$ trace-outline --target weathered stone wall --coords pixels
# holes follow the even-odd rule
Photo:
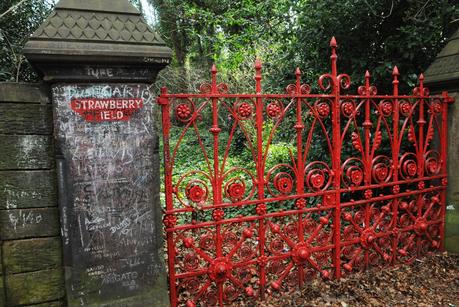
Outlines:
[[[63,306],[65,293],[59,220],[57,205],[57,188],[53,139],[53,130],[52,109],[47,89],[38,85],[10,83],[0,83],[0,259],[0,306],[32,305],[37,306]]]
[[[449,92],[451,97],[455,98],[455,103],[449,106],[448,130],[448,183],[446,211],[445,248],[450,252],[459,253],[459,176],[455,175],[458,160],[459,162],[459,109],[458,105],[459,101],[459,92]]]
[[[56,148],[59,153],[57,161],[60,187],[59,191],[65,195],[59,200],[62,219],[64,257],[67,285],[67,300],[70,306],[121,306],[168,306],[168,299],[162,248],[162,232],[161,211],[158,198],[160,185],[159,172],[158,142],[153,113],[155,97],[148,84],[98,83],[70,84],[58,83],[52,85]],[[87,104],[86,98],[93,103],[99,99],[118,99],[126,101],[140,101],[138,109],[122,109],[130,116],[124,120],[107,120],[93,121],[88,118],[99,118],[95,111],[84,113],[80,107]],[[124,112],[119,109],[114,115]]]

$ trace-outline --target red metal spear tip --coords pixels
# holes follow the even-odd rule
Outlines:
[[[211,71],[213,74],[217,73],[217,69],[215,64],[213,64],[211,70]]]
[[[424,80],[424,76],[422,72],[419,76],[419,80],[423,81]]]
[[[330,41],[330,47],[335,48],[337,47],[337,43],[335,37],[333,36]]]
[[[397,66],[395,65],[393,69],[392,75],[395,76],[399,76],[399,71]]]
[[[255,69],[257,69],[257,70],[262,68],[262,64],[260,59],[257,58],[255,61]]]
[[[369,71],[367,69],[365,73],[365,78],[370,78],[370,76],[371,76]]]
[[[299,67],[297,67],[295,73],[296,76],[301,76],[301,72]]]

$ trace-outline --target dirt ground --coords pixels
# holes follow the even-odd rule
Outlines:
[[[355,274],[339,281],[334,280],[328,281],[317,280],[302,289],[292,294],[282,296],[278,298],[272,297],[263,302],[257,302],[255,306],[263,307],[280,306],[337,306],[341,307],[362,306],[440,306],[459,307],[459,255],[452,255],[445,253],[430,256],[426,258],[415,260],[412,266],[404,265],[387,269]],[[253,304],[242,304],[238,306],[253,306]]]

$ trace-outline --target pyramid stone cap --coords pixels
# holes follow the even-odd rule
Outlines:
[[[425,72],[425,84],[429,86],[433,91],[440,90],[446,90],[459,91],[459,28],[451,37],[446,45],[438,55],[434,61]]]
[[[123,67],[128,70],[127,75],[135,75],[133,68],[143,69],[146,76],[145,68],[149,70],[159,70],[169,63],[172,52],[158,34],[151,29],[142,17],[140,12],[126,0],[61,0],[45,21],[32,35],[24,47],[23,51],[28,60],[40,71],[44,74],[44,79],[48,81],[74,79],[73,74],[79,74],[78,69],[88,64],[93,68],[109,67],[121,73],[127,73],[117,68]],[[90,81],[90,76],[83,76],[83,79]],[[96,78],[101,79],[98,72]],[[61,71],[60,67],[64,68],[65,72]],[[104,75],[113,75],[113,73],[108,73]],[[112,76],[110,80],[117,79]]]
[[[98,0],[91,0],[87,1],[83,0],[62,0],[54,6],[57,9],[63,9],[84,10],[96,12],[106,12],[126,14],[133,14],[138,15],[139,11],[127,1]]]

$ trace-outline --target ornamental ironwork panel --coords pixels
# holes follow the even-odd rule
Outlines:
[[[357,95],[347,94],[351,85],[350,76],[337,71],[336,40],[331,38],[331,72],[320,76],[318,82],[319,94],[311,93],[311,86],[301,83],[301,71],[296,69],[296,83],[287,86],[285,94],[262,94],[262,64],[257,60],[255,66],[255,94],[230,94],[226,84],[217,83],[217,70],[213,65],[211,83],[202,85],[198,94],[169,94],[164,87],[158,100],[162,109],[165,191],[164,223],[167,241],[170,295],[171,304],[188,306],[223,305],[239,300],[262,300],[268,296],[288,293],[316,278],[337,278],[372,267],[385,267],[400,263],[410,263],[417,257],[443,249],[446,187],[447,123],[448,104],[454,102],[445,92],[438,96],[431,96],[423,83],[423,75],[419,75],[419,84],[410,95],[399,95],[398,68],[393,67],[393,94],[381,96],[371,82],[369,71],[365,75],[364,84],[358,88]]]

